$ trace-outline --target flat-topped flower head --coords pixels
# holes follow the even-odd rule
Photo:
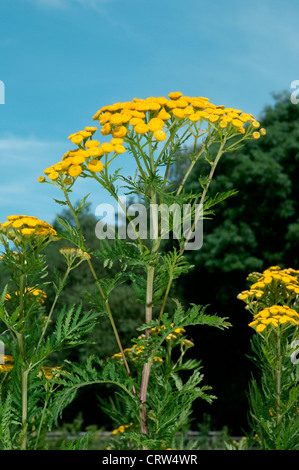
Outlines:
[[[254,328],[258,332],[263,332],[266,328],[271,326],[277,328],[281,325],[292,325],[299,326],[299,314],[293,309],[285,305],[272,305],[271,307],[265,308],[257,313],[254,317],[252,322],[248,325]]]
[[[131,152],[133,147],[142,141],[157,145],[167,145],[167,139],[171,139],[172,133],[184,127],[197,137],[207,133],[221,134],[227,138],[235,137],[258,139],[266,133],[265,129],[259,129],[260,124],[252,115],[241,110],[211,103],[209,99],[201,96],[197,97],[184,96],[181,91],[169,92],[167,97],[134,98],[130,101],[120,102],[104,106],[94,114],[93,120],[99,120],[101,137],[110,137],[110,142],[101,142],[93,137],[98,127],[89,126],[68,136],[69,140],[79,148],[68,151],[59,162],[44,170],[44,175],[39,177],[38,181],[42,183],[46,182],[56,185],[72,186],[78,177],[86,177],[99,178],[103,170],[108,167],[110,163],[115,157],[125,153],[127,146]],[[116,143],[117,139],[122,139],[122,143]]]
[[[29,239],[33,238],[40,239],[50,238],[57,241],[58,237],[57,233],[52,226],[46,222],[41,220],[34,216],[20,215],[12,215],[7,217],[7,221],[0,223],[0,233],[12,240],[15,241],[22,239]]]
[[[101,131],[102,135],[116,134],[119,128],[123,128],[124,135],[128,134],[131,139],[134,133],[158,140],[161,134],[151,135],[156,131],[167,131],[174,122],[184,123],[190,126],[197,124],[197,130],[204,123],[230,134],[245,134],[246,130],[245,125],[249,125],[251,132],[250,136],[255,139],[265,134],[265,129],[256,132],[260,125],[253,116],[238,109],[230,108],[226,108],[222,105],[217,106],[204,97],[192,97],[184,96],[182,92],[179,91],[175,92],[170,92],[167,97],[149,97],[145,99],[134,98],[131,102],[116,103],[112,105],[105,106],[98,110],[93,119],[98,120],[102,127]]]
[[[271,292],[274,292],[286,301],[294,297],[299,294],[299,271],[290,268],[286,269],[282,269],[278,266],[273,266],[260,273],[253,273],[247,277],[252,282],[249,290],[242,291],[237,297],[239,299],[249,303],[258,299],[262,299],[267,298]]]

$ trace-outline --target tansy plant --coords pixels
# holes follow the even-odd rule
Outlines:
[[[64,275],[53,282],[56,293],[53,304],[46,308],[47,295],[45,291],[49,282],[44,253],[49,243],[56,243],[58,236],[52,226],[36,217],[21,215],[11,215],[0,226],[0,242],[4,249],[1,256],[1,262],[4,266],[9,280],[0,298],[0,339],[5,348],[5,354],[0,354],[0,448],[7,450],[18,449],[41,449],[44,445],[44,435],[51,423],[52,409],[55,405],[55,401],[59,375],[63,372],[60,365],[50,363],[52,353],[81,344],[84,336],[90,332],[95,323],[96,314],[92,313],[82,315],[80,307],[61,310],[55,323],[53,316],[59,296],[71,271],[89,256],[77,248],[67,248],[60,250],[66,259],[66,269]]]
[[[66,262],[66,273],[55,282],[55,299],[47,312],[43,303],[48,279],[43,251],[50,242],[56,243],[57,233],[49,224],[30,216],[10,216],[0,227],[0,238],[4,249],[2,260],[8,270],[10,282],[3,292],[0,303],[1,337],[7,351],[0,366],[1,380],[0,437],[2,448],[41,449],[43,433],[58,419],[64,409],[74,398],[80,386],[102,383],[111,384],[117,391],[109,406],[102,400],[101,405],[116,423],[116,428],[125,430],[120,446],[141,449],[159,449],[178,448],[175,439],[178,431],[182,431],[190,419],[193,401],[200,397],[210,402],[215,397],[207,393],[210,387],[201,385],[203,378],[199,362],[188,357],[188,350],[192,343],[187,337],[189,325],[208,325],[223,329],[230,325],[225,318],[205,313],[205,307],[195,305],[185,308],[175,299],[171,299],[173,284],[192,267],[184,257],[201,226],[202,220],[211,216],[215,205],[236,192],[230,191],[210,197],[208,191],[217,165],[222,155],[237,148],[247,139],[258,139],[265,133],[253,116],[240,110],[213,105],[207,98],[183,96],[179,91],[165,97],[136,99],[103,107],[92,118],[100,124],[100,141],[95,136],[98,127],[88,127],[68,137],[75,147],[67,152],[60,161],[47,168],[38,181],[53,185],[62,192],[63,199],[57,202],[68,206],[74,218],[74,225],[60,218],[61,230],[58,236],[69,241],[72,246],[61,250]],[[78,216],[85,206],[86,195],[77,208],[71,202],[71,192],[78,178],[93,178],[116,200],[126,216],[129,227],[126,239],[119,225],[115,239],[99,241],[99,250],[93,254],[88,248]],[[50,364],[52,352],[82,344],[98,318],[104,311],[109,317],[118,349],[115,356],[104,361],[91,356],[84,365],[67,362],[63,365]],[[144,324],[140,326],[132,345],[123,345],[110,306],[110,293],[127,280],[135,287],[136,301],[144,305]],[[54,313],[58,299],[70,272],[83,262],[88,262],[99,295],[97,308],[89,313],[81,314],[80,305]],[[122,185],[126,194],[140,201],[149,216],[151,229],[144,234],[118,194]],[[272,328],[280,333],[273,336],[278,347],[288,325],[296,326],[297,317],[289,303],[281,313],[275,300],[276,309],[288,320],[277,322],[279,329],[269,323],[262,332],[260,317],[254,319],[257,330],[264,335]],[[189,161],[177,187],[170,184],[169,173],[173,162],[178,159],[185,143],[190,146]],[[199,178],[197,193],[185,193],[185,183],[199,159],[205,159],[209,165],[209,172]],[[277,399],[274,408],[277,426],[284,427],[283,389],[280,384],[283,371],[280,351],[277,379]],[[111,163],[120,157],[124,162],[129,151],[137,164],[134,178],[126,178],[120,168],[112,172]],[[117,262],[120,268],[115,276],[99,279],[94,267],[93,258],[100,258],[108,268]],[[169,208],[168,223],[165,228],[165,216],[159,207]],[[295,295],[289,287],[288,295]],[[171,232],[174,240],[168,239]]]
[[[298,361],[296,357],[299,347],[299,306],[298,302],[299,288],[299,271],[294,269],[283,269],[278,266],[273,266],[260,273],[252,273],[248,278],[250,285],[249,289],[240,293],[237,297],[246,303],[246,309],[254,316],[249,324],[255,331],[252,341],[253,359],[257,365],[260,374],[258,378],[252,378],[249,392],[250,412],[251,418],[250,423],[259,447],[268,450],[299,450],[299,393],[298,386],[299,374]]]
[[[75,247],[90,255],[87,260],[99,293],[98,311],[107,313],[114,332],[118,349],[116,355],[104,362],[91,358],[85,366],[76,365],[76,374],[64,378],[64,389],[58,393],[61,407],[73,400],[78,389],[86,384],[107,382],[117,387],[116,402],[108,412],[115,419],[117,427],[134,423],[129,432],[129,438],[136,448],[169,448],[176,432],[182,429],[190,417],[193,402],[198,396],[210,401],[214,397],[205,393],[206,387],[198,386],[203,378],[197,361],[185,360],[185,352],[190,344],[187,337],[181,338],[177,332],[185,333],[190,325],[205,324],[224,329],[230,325],[224,319],[204,313],[205,307],[194,305],[186,309],[177,301],[170,301],[173,283],[183,274],[192,268],[184,257],[203,219],[211,216],[215,205],[236,192],[230,191],[210,197],[208,191],[217,165],[222,155],[237,148],[246,140],[260,138],[265,132],[253,116],[240,110],[213,105],[207,98],[183,96],[182,92],[174,92],[165,97],[152,97],[117,103],[102,107],[92,118],[100,123],[99,138],[96,134],[98,127],[87,127],[70,135],[69,140],[76,146],[65,153],[61,160],[45,169],[38,181],[54,185],[63,195],[63,199],[56,202],[68,206],[74,218],[74,225],[58,218],[62,228],[60,236],[72,242]],[[71,201],[71,192],[78,178],[90,178],[98,182],[119,205],[127,217],[129,239],[119,231],[113,240],[102,240],[97,252],[90,254],[78,216],[85,206],[86,196],[76,208]],[[145,322],[141,325],[133,346],[123,345],[109,304],[110,292],[128,279],[136,290],[136,301],[144,304]],[[144,234],[120,197],[120,187],[124,187],[124,194],[139,200],[149,215],[151,229]],[[178,159],[185,143],[190,146],[189,161],[177,188],[170,183],[169,174],[173,162]],[[197,192],[191,194],[185,193],[185,183],[199,159],[205,159],[209,165],[209,171],[199,179]],[[169,213],[168,231],[165,227],[163,216],[158,214],[158,207],[174,208],[174,204],[182,213],[186,205],[189,209],[187,225]],[[107,268],[118,261],[120,269],[115,277],[99,279],[94,268],[93,258],[100,258]],[[126,163],[126,151],[132,155],[136,164],[136,176],[126,178],[120,168],[112,172],[111,163],[121,158],[121,165]],[[179,359],[172,350],[180,347]],[[172,231],[174,240],[164,241]]]

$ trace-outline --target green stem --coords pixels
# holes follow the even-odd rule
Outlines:
[[[202,194],[197,212],[195,215],[195,219],[190,229],[186,238],[183,246],[180,251],[181,256],[183,254],[192,234],[197,224],[201,209],[204,203],[204,201],[206,196],[211,182],[216,168],[219,161],[223,153],[224,148],[226,141],[226,139],[224,139],[220,146],[216,157],[214,161],[211,166],[211,169],[209,174],[208,181]]]
[[[92,274],[97,285],[101,296],[104,302],[107,313],[110,320],[111,325],[121,354],[124,361],[125,367],[130,378],[131,377],[132,377],[130,369],[125,355],[115,323],[110,307],[108,299],[105,295],[103,290],[101,286],[95,271],[90,259],[87,260],[87,261]]]
[[[178,196],[181,192],[194,166],[197,162],[200,157],[204,152],[205,151],[205,147],[202,147],[201,151],[200,151],[192,161],[186,173],[185,174],[183,179],[177,191],[176,195]]]
[[[18,343],[20,356],[22,361],[21,370],[21,407],[22,411],[21,422],[21,448],[25,451],[27,446],[28,406],[28,370],[25,366],[26,362],[26,357],[24,339],[24,324],[21,327],[21,332],[17,334]],[[21,261],[21,272],[19,286],[19,293],[20,297],[19,308],[19,314],[20,320],[24,320],[24,312],[26,281],[26,276],[24,273],[24,259],[22,256]]]
[[[27,430],[28,422],[27,424],[28,416],[28,375],[29,371],[24,369],[23,365],[21,368],[21,392],[22,414],[22,419],[21,442],[21,446],[22,450],[26,450],[27,444]]]
[[[140,172],[145,182],[146,179],[146,176],[141,165],[137,154],[135,148],[136,142],[133,143],[129,142],[130,148],[132,152],[136,162]],[[137,146],[142,156],[143,161],[148,171],[149,171],[148,163],[147,162],[146,157],[140,146],[139,145]]]
[[[104,302],[105,307],[113,330],[117,343],[123,359],[126,370],[131,379],[132,375],[125,355],[115,323],[110,307],[108,298],[106,297],[96,273],[90,258],[87,259],[90,270],[98,288],[100,294]],[[69,198],[66,190],[64,190],[64,194],[66,198],[69,207],[75,220],[76,224],[80,237],[81,244],[84,251],[87,251],[84,240],[83,236],[82,231],[78,217],[73,207]],[[136,393],[135,386],[133,388],[135,395]]]
[[[157,260],[161,240],[156,233],[157,238],[153,240],[152,248],[152,252],[155,256],[154,264],[150,264],[147,269],[147,280],[146,299],[145,322],[148,323],[152,320],[153,304],[154,279],[155,277],[155,264]],[[147,419],[147,411],[146,407],[147,393],[152,362],[149,360],[143,367],[140,395],[140,405],[139,412],[141,428],[141,433],[145,435],[149,435],[149,431]],[[151,145],[149,151],[150,155],[151,169],[154,175],[155,168]],[[151,201],[154,205],[156,202],[156,194],[153,190]],[[145,332],[146,338],[150,338],[151,330],[147,329]],[[143,450],[146,450],[145,446]]]
[[[276,381],[277,403],[277,425],[280,433],[280,427],[282,419],[281,406],[281,385],[282,363],[281,348],[280,333],[280,329],[278,329],[277,334],[277,357],[278,361],[276,371]]]
[[[47,383],[46,384],[46,396],[43,408],[39,425],[37,433],[36,438],[34,449],[36,450],[37,448],[41,432],[42,429],[45,416],[47,407],[51,396],[53,393],[53,384],[52,386]],[[48,388],[49,385],[49,390]]]
[[[164,296],[162,304],[159,315],[158,320],[160,323],[163,313],[164,313],[167,301],[171,287],[172,283],[174,279],[172,274],[171,274],[168,280],[168,282]]]
[[[199,205],[197,213],[195,215],[195,219],[188,233],[183,245],[180,250],[178,260],[182,257],[186,247],[195,228],[202,207],[215,171],[217,165],[223,152],[226,141],[226,139],[224,139],[219,148],[218,152],[214,161],[211,167],[209,175],[208,182],[202,194]],[[160,322],[165,309],[166,304],[174,277],[170,275],[168,282],[163,301],[160,311],[159,316],[159,320]],[[195,163],[192,162],[178,190],[177,194],[179,194],[182,189],[184,184],[192,169]],[[204,149],[202,149],[197,156],[196,162],[197,161]]]
[[[68,267],[62,280],[56,292],[56,294],[53,302],[51,308],[40,337],[37,345],[35,349],[35,353],[37,352],[39,348],[45,334],[48,326],[51,320],[52,315],[61,292],[63,289],[67,278],[71,270],[71,269],[68,265]]]
[[[138,233],[137,227],[136,226],[131,218],[128,214],[126,208],[117,194],[109,184],[108,186],[108,181],[106,181],[107,186],[106,186],[110,193],[114,198],[117,202],[123,211],[128,221],[132,226],[136,234],[137,238],[138,241],[143,251],[145,250],[144,244],[143,243]],[[101,182],[101,181],[95,174],[94,177],[100,184]]]

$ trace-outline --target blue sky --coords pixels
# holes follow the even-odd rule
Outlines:
[[[53,164],[72,146],[67,138],[69,134],[94,124],[92,117],[100,107],[120,101],[127,101],[135,97],[166,96],[171,91],[179,91],[190,96],[206,96],[214,103],[241,109],[258,117],[264,106],[273,102],[272,93],[290,89],[291,82],[299,78],[298,62],[299,42],[299,3],[294,0],[237,1],[233,0],[152,0],[148,2],[140,0],[7,0],[0,3],[0,80],[5,84],[5,104],[0,104],[0,221],[4,221],[9,214],[22,214],[35,215],[51,223],[61,209],[52,200],[61,196],[54,187],[36,182],[44,169]],[[88,180],[78,181],[73,197],[74,201],[90,192],[93,211],[97,204],[110,201],[106,194]],[[126,176],[134,172],[129,156],[125,154],[118,158]]]

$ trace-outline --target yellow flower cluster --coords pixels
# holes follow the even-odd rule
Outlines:
[[[293,309],[285,305],[274,305],[264,309],[259,312],[255,315],[253,321],[248,325],[254,328],[258,332],[262,332],[269,324],[277,328],[280,324],[284,324],[290,322],[295,325],[299,325],[299,314]]]
[[[60,370],[61,372],[61,367],[50,367],[42,366],[40,374],[39,372],[39,377],[45,376],[45,378],[49,380],[55,376],[59,375]],[[7,372],[12,370],[14,366],[13,361],[14,363],[14,360],[12,356],[6,355],[4,357],[4,364],[0,364],[0,372]]]
[[[119,428],[113,430],[111,433],[113,435],[117,435],[119,433],[123,434],[127,429],[132,427],[133,425],[134,427],[134,423],[132,422],[128,425],[122,425],[118,427]]]
[[[184,328],[178,328],[173,331],[173,332],[168,335],[167,334],[166,340],[169,340],[176,339],[181,336],[186,332]],[[156,335],[160,334],[163,329],[165,329],[165,326],[163,325],[159,328],[155,327],[151,329],[151,333],[152,335]],[[173,323],[171,325],[173,328]]]
[[[12,370],[13,366],[13,364],[12,364],[14,360],[12,356],[8,355],[0,355],[1,362],[0,365],[0,372],[6,372]]]
[[[142,355],[145,351],[145,346],[135,344],[130,348],[123,349],[125,354],[129,359],[135,360]],[[166,336],[166,341],[176,340],[180,337],[186,332],[184,328],[177,328],[171,333]],[[163,324],[160,328],[156,327],[151,328],[151,335],[156,336],[160,334],[165,328]],[[195,344],[186,339],[182,339],[182,343],[186,349],[191,348]],[[117,360],[122,360],[122,355],[120,352],[113,355],[110,359]],[[155,363],[163,362],[163,358],[157,356],[152,358]],[[138,339],[145,339],[145,335],[140,335]]]
[[[151,97],[144,99],[135,98],[131,101],[116,103],[103,107],[93,116],[93,120],[98,120],[101,126],[101,136],[111,136],[111,141],[102,143],[92,138],[98,127],[86,127],[82,130],[72,134],[68,138],[73,144],[78,145],[77,149],[66,152],[61,161],[46,169],[44,173],[49,180],[56,181],[61,177],[66,185],[71,185],[79,175],[92,176],[104,168],[101,158],[105,155],[113,153],[114,155],[126,152],[124,141],[128,136],[131,140],[135,132],[139,137],[144,135],[147,139],[159,141],[167,140],[167,133],[174,122],[179,120],[183,124],[188,123],[192,125],[198,123],[198,130],[203,122],[224,132],[245,134],[245,124],[249,123],[254,131],[252,137],[257,139],[266,133],[265,129],[259,129],[260,125],[251,114],[245,113],[240,110],[223,106],[217,106],[211,103],[208,98],[183,96],[182,92],[171,92],[167,97]],[[39,182],[46,182],[45,176],[39,176]]]
[[[135,343],[131,348],[128,348],[124,349],[124,354],[130,359],[134,361],[139,359],[138,358],[141,356],[145,349],[145,347],[141,345],[139,346],[138,347]],[[122,355],[120,352],[115,354],[110,358],[113,360],[122,360]],[[153,360],[155,362],[163,362],[163,360],[159,357],[154,357]]]
[[[38,301],[41,303],[43,303],[47,297],[47,294],[43,291],[41,289],[33,288],[26,288],[25,292],[26,296],[28,295],[31,299],[35,297],[36,299],[38,296]],[[11,294],[8,293],[5,298],[5,300],[9,301],[10,300],[13,298]],[[17,291],[13,293],[15,297],[19,297],[20,293],[20,292]]]
[[[253,311],[253,321],[248,324],[258,332],[262,332],[268,325],[276,327],[287,323],[290,324],[299,325],[299,314],[292,308],[285,304],[293,300],[299,293],[299,271],[291,268],[286,269],[282,269],[278,266],[272,266],[261,273],[252,273],[248,278],[251,280],[252,284],[249,290],[242,291],[237,297],[242,300],[247,304],[247,308]]]
[[[41,368],[41,372],[39,373],[39,377],[42,377],[42,373],[44,375],[47,380],[49,380],[53,378],[54,377],[58,377],[60,373],[61,370],[62,372],[62,368],[60,367],[48,367],[44,366]]]
[[[254,299],[261,299],[263,295],[269,293],[270,291],[277,290],[281,292],[281,293],[285,293],[287,297],[293,294],[299,294],[299,271],[291,268],[286,269],[282,269],[278,266],[273,266],[263,272],[251,286],[249,290],[242,291],[237,297],[241,300],[250,301]]]
[[[102,107],[93,117],[94,120],[98,120],[102,127],[101,131],[102,135],[106,135],[110,134],[114,137],[125,137],[131,124],[136,134],[147,134],[149,138],[153,135],[156,140],[161,141],[166,139],[167,127],[176,120],[183,120],[187,122],[194,123],[206,121],[209,124],[223,129],[227,128],[232,129],[236,132],[245,133],[244,124],[251,123],[254,129],[261,127],[252,115],[233,108],[226,108],[223,105],[217,106],[211,103],[208,98],[183,96],[182,92],[171,92],[167,97],[151,97],[144,99],[139,99],[135,98],[131,101],[117,103]],[[265,130],[261,129],[258,133],[257,129],[252,137],[259,138],[261,134],[265,135]]]
[[[57,180],[60,176],[64,178],[64,184],[69,185],[82,173],[92,174],[100,172],[104,167],[104,166],[100,159],[106,154],[114,153],[119,154],[124,153],[127,149],[122,145],[124,141],[122,138],[112,138],[110,142],[101,143],[97,140],[92,139],[92,135],[97,129],[95,126],[94,128],[86,127],[84,131],[80,131],[69,136],[72,143],[76,144],[79,148],[67,151],[59,162],[44,170],[44,174],[51,180],[53,181]],[[40,183],[45,182],[45,177],[42,176],[38,179]],[[86,129],[92,129],[92,131],[86,131]]]
[[[0,222],[0,233],[7,235],[10,239],[15,239],[21,236],[38,237],[50,237],[57,240],[57,233],[49,223],[40,220],[36,217],[32,216],[20,215],[12,215],[7,217],[7,221],[2,224]]]
[[[90,255],[86,252],[79,248],[65,247],[64,247],[59,250],[61,254],[65,257],[68,262],[71,262],[77,258],[80,258],[82,261],[90,259]]]

